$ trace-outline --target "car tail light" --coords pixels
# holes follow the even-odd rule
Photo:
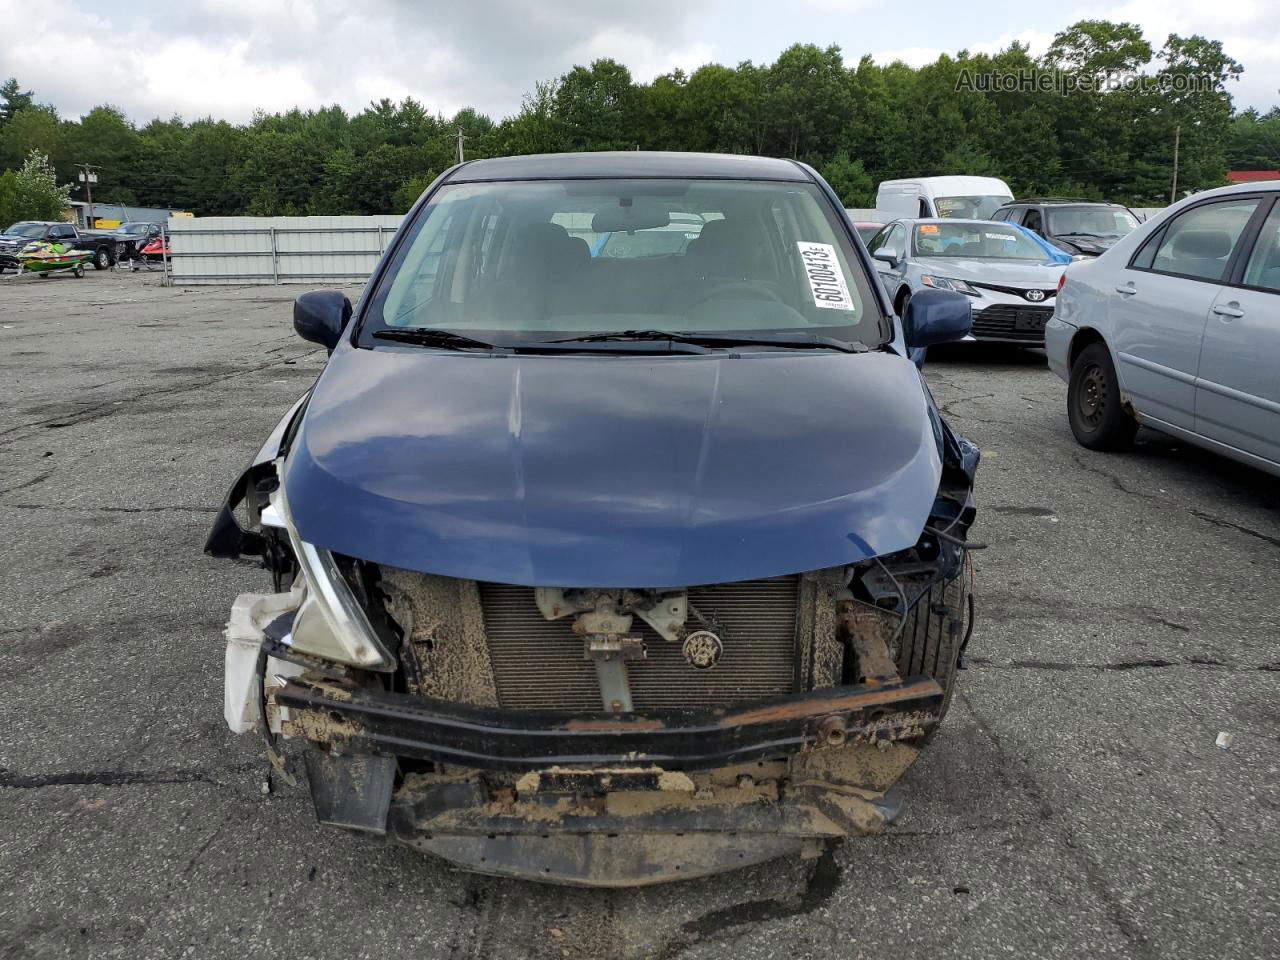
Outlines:
[[[1064,284],[1066,275],[1064,271],[1060,276],[1057,285],[1057,291],[1060,292]]]

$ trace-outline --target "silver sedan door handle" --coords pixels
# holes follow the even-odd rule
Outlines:
[[[1237,306],[1235,301],[1222,305],[1213,305],[1212,312],[1220,316],[1231,318],[1238,318],[1244,316],[1244,311]]]
[[[1136,288],[1132,282],[1125,285],[1119,285],[1115,287],[1116,292],[1127,296],[1136,294]]]

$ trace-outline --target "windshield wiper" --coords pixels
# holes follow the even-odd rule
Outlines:
[[[371,334],[374,338],[434,347],[445,349],[499,349],[499,345],[473,338],[444,329],[413,327],[415,328],[391,328],[376,330]]]
[[[605,335],[565,341],[549,341],[531,340],[514,343],[492,343],[443,329],[414,327],[410,328],[385,328],[373,332],[372,337],[444,349],[485,349],[505,353],[561,353],[574,351],[613,352],[654,352],[650,347],[637,349],[637,345],[611,347],[607,343],[591,344],[591,340],[632,340],[645,339]],[[706,347],[677,340],[672,343],[672,352],[703,354],[713,352]],[[659,339],[671,340],[665,335]]]
[[[568,344],[582,342],[665,340],[675,343],[708,347],[724,347],[757,345],[780,346],[799,349],[812,348],[832,349],[850,353],[866,352],[868,348],[861,344],[848,342],[834,338],[808,334],[791,335],[785,334],[722,334],[670,331],[651,329],[600,333],[546,342],[557,344]]]
[[[1056,236],[1063,237],[1078,237],[1101,238],[1105,235],[1096,234],[1094,233],[1075,231],[1077,232],[1062,233],[1056,234]]]
[[[589,334],[567,338],[544,341],[542,343],[548,345],[568,345],[580,343],[598,343],[636,341],[667,341],[701,349],[689,352],[707,353],[712,352],[697,338],[674,331],[665,331],[657,329],[643,329]]]

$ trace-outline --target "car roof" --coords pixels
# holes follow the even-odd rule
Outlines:
[[[1180,203],[1184,200],[1200,200],[1210,197],[1243,193],[1252,194],[1262,192],[1280,192],[1280,180],[1275,181],[1245,182],[1198,192],[1190,195],[1178,201]]]
[[[956,191],[998,189],[1002,191],[1008,188],[1000,178],[993,177],[966,175],[945,175],[937,176],[895,179],[882,181],[878,186],[891,188],[928,186],[935,194],[947,190]]]
[[[908,226],[923,224],[953,225],[958,224],[978,225],[987,227],[1006,226],[1012,226],[1003,222],[972,218],[943,218],[900,218],[892,222],[900,222]]]
[[[812,180],[804,168],[790,160],[730,154],[627,151],[512,156],[470,161],[455,168],[447,182],[480,182],[514,180],[624,178],[672,178],[772,180],[802,182]]]
[[[1123,208],[1122,204],[1112,202],[1092,200],[1084,198],[1033,197],[1013,200],[1003,205],[1003,207],[1016,206],[1048,205],[1095,206]]]

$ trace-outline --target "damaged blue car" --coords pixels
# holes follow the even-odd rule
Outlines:
[[[883,828],[900,803],[893,785],[931,738],[947,710],[972,622],[973,483],[979,452],[943,420],[911,356],[969,333],[970,304],[957,292],[924,291],[897,318],[835,194],[809,166],[759,157],[629,152],[499,158],[462,163],[443,174],[413,207],[354,308],[340,290],[304,293],[293,307],[297,333],[331,351],[327,366],[232,487],[205,547],[215,557],[258,557],[274,579],[272,591],[238,596],[226,631],[225,718],[234,731],[262,735],[278,768],[302,762],[320,822],[391,837],[473,871],[581,885],[628,886],[695,877],[783,856],[815,856],[836,839]]]

